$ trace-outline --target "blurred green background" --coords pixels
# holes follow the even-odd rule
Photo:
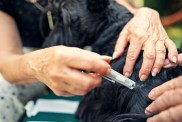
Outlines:
[[[161,17],[166,17],[175,13],[180,10],[182,10],[182,0],[128,0],[132,5],[137,7],[144,6],[152,8],[158,11]],[[165,28],[170,38],[176,43],[177,47],[180,47],[182,44],[182,20],[179,21],[174,24],[170,24],[172,25],[165,26]]]

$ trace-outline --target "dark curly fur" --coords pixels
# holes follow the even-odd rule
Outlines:
[[[56,19],[56,27],[46,40],[43,46],[43,47],[47,47],[57,45],[62,45],[78,47],[82,48],[83,47],[87,45],[93,45],[97,42],[97,48],[100,44],[113,42],[114,43],[119,33],[127,22],[129,21],[132,16],[132,14],[127,10],[123,7],[119,5],[113,0],[59,0],[58,2],[52,4],[52,12]],[[105,50],[102,50],[103,46],[102,45],[101,49],[95,51],[100,52],[105,52]]]
[[[47,39],[43,46],[43,47],[47,47],[57,45],[62,45],[78,47],[82,48],[87,45],[91,45],[94,51],[98,53],[108,55],[112,55],[116,41],[120,32],[126,23],[132,18],[132,14],[127,10],[123,7],[119,5],[113,0],[55,0],[52,5],[52,12],[55,16],[56,20],[56,25],[54,30]],[[101,86],[95,89],[90,92],[85,96],[83,98],[76,113],[76,115],[81,121],[86,122],[104,122],[139,121],[137,122],[146,121],[147,116],[144,113],[145,107],[151,103],[151,100],[147,96],[150,90],[155,87],[169,80],[182,74],[182,67],[178,67],[166,69],[164,69],[155,77],[149,76],[148,80],[144,83],[140,81],[138,76],[142,63],[142,56],[143,52],[142,51],[137,61],[132,75],[130,78],[136,82],[137,86],[134,90],[130,90],[127,88],[119,84],[113,84],[104,79]],[[123,56],[119,58],[112,61],[111,64],[112,68],[118,71],[118,72],[122,72],[125,62],[127,50],[127,48]]]
[[[178,76],[182,75],[182,67],[179,66],[174,68],[162,69],[160,73],[155,77],[152,77],[151,74],[147,80],[148,81],[142,82],[140,81],[138,76],[140,68],[141,68],[142,62],[143,57],[141,53],[138,59],[134,68],[133,73],[130,78],[136,82],[136,88],[132,90],[130,90],[127,88],[119,84],[114,84],[104,79],[103,78],[102,85],[88,93],[87,95],[83,97],[79,106],[76,114],[81,121],[82,122],[124,122],[122,121],[131,122],[129,121],[136,122],[145,122],[148,116],[147,117],[144,113],[145,108],[152,102],[148,97],[148,92],[149,94],[150,90],[169,80]],[[123,70],[124,65],[127,51],[125,51],[125,54],[121,57],[112,61],[110,64],[111,64],[112,68],[121,73]]]

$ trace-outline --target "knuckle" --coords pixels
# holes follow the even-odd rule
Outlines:
[[[134,41],[133,41],[137,47],[136,47],[137,49],[139,45],[140,46],[144,45],[143,42],[144,41],[138,40]]]
[[[166,50],[164,49],[157,49],[156,51],[157,53],[165,55],[166,54]]]
[[[171,100],[171,96],[172,97],[175,95],[173,91],[168,91],[164,93],[163,97],[161,97],[162,102],[166,105],[168,105]]]
[[[164,62],[162,62],[161,60],[156,62],[154,67],[161,69],[161,68],[164,64]]]
[[[154,60],[155,58],[155,54],[151,52],[147,53],[146,52],[145,58],[149,60]]]
[[[64,59],[68,56],[64,54],[66,53],[64,53],[58,49],[55,49],[53,52],[53,56],[55,60],[55,61],[60,60],[62,59],[60,58]]]
[[[161,69],[161,67],[165,64],[162,62],[158,62],[157,64],[156,62],[156,67],[160,69]]]
[[[146,74],[150,73],[151,69],[151,66],[150,65],[146,65],[140,70],[145,74]]]
[[[170,81],[168,85],[169,89],[176,89],[175,83],[170,83]]]
[[[135,61],[137,57],[136,56],[134,51],[132,50],[133,51],[129,51],[128,54],[128,60],[131,61]]]

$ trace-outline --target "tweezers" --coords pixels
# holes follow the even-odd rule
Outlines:
[[[111,72],[110,75],[103,75],[102,77],[105,79],[114,83],[116,82],[125,86],[130,89],[134,89],[136,85],[134,81],[128,78],[123,75],[112,69],[111,68]]]

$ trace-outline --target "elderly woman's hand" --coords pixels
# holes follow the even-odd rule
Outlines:
[[[154,102],[146,108],[145,113],[148,114],[153,113],[157,115],[153,116],[155,117],[149,118],[147,122],[152,122],[150,121],[157,122],[163,122],[172,121],[174,122],[181,121],[182,117],[181,115],[182,109],[182,76],[180,76],[165,83],[153,89],[149,94],[149,98],[153,100],[154,100]],[[179,54],[178,56],[178,60],[177,64],[172,63],[168,63],[164,66],[167,68],[172,67],[178,65],[182,66],[182,54]]]
[[[134,16],[128,23],[124,28],[120,34],[119,38],[116,44],[115,51],[112,58],[116,58],[123,54],[124,51],[128,43],[130,43],[126,60],[126,63],[124,68],[123,73],[125,76],[129,77],[132,73],[133,68],[141,50],[144,50],[143,56],[144,56],[143,62],[139,75],[141,81],[145,81],[150,73],[151,72],[153,76],[157,76],[155,75],[160,72],[161,69],[164,64],[166,53],[166,48],[168,51],[168,57],[170,61],[176,63],[177,61],[177,50],[175,45],[172,40],[170,40],[160,21],[159,14],[155,11],[151,9],[147,8],[141,8],[136,11]]]
[[[148,114],[152,113],[157,114],[147,120],[147,122],[180,122],[182,119],[182,114],[181,116],[182,110],[182,76],[179,77],[174,79],[173,79],[158,87],[153,89],[149,94],[149,98],[153,100],[155,100],[152,104],[147,107],[145,113]]]
[[[32,77],[37,79],[47,85],[56,95],[61,96],[83,95],[100,84],[102,79],[101,75],[96,74],[92,73],[85,73],[81,70],[89,71],[101,74],[109,74],[110,69],[110,65],[108,63],[111,59],[111,57],[106,56],[102,56],[98,54],[88,51],[77,48],[72,47],[60,46],[56,46],[54,47],[46,48],[41,50],[35,51],[25,55],[24,60],[25,58],[27,63],[28,69],[27,67],[28,74]]]

